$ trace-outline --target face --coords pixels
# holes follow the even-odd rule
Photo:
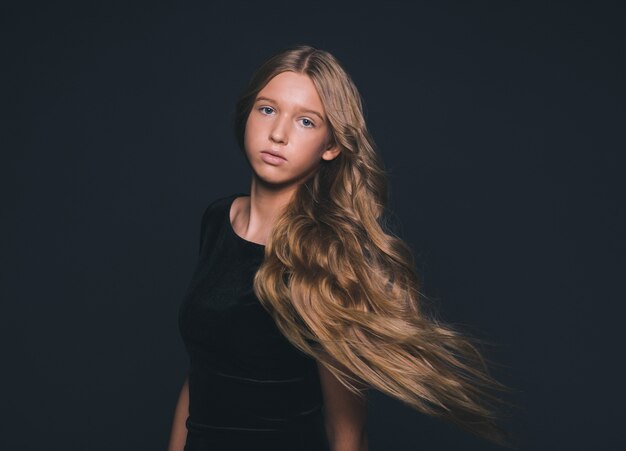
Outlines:
[[[339,153],[339,147],[331,144],[331,135],[325,112],[321,100],[311,79],[306,75],[288,71],[279,74],[272,78],[257,95],[247,120],[244,141],[247,158],[256,176],[265,183],[287,185],[300,183],[314,173],[323,160],[333,160]]]

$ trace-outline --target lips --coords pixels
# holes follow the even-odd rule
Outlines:
[[[264,150],[260,152],[262,153],[266,153],[282,159],[285,160],[287,159],[281,154],[281,153],[269,150]]]

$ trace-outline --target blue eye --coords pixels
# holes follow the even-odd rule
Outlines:
[[[264,115],[268,115],[272,114],[273,110],[273,108],[268,106],[262,106],[256,109],[261,112]],[[306,118],[302,118],[303,124],[306,128],[315,128],[315,125],[310,119]]]

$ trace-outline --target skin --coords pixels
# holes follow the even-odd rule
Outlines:
[[[276,218],[284,206],[288,203],[298,186],[316,171],[323,160],[332,160],[340,154],[340,147],[332,144],[330,128],[326,120],[324,107],[313,83],[308,76],[292,72],[283,72],[273,77],[258,94],[247,120],[244,141],[247,159],[253,173],[249,198],[239,198],[234,201],[231,217],[232,226],[244,239],[262,244],[266,242]],[[262,150],[274,150],[287,160],[280,165],[269,164],[262,159]],[[305,110],[312,110],[322,114],[321,118]]]
[[[167,451],[183,451],[187,435],[187,429],[185,424],[189,410],[189,394],[188,379],[186,378],[182,386],[174,413]]]
[[[333,143],[323,104],[311,79],[306,75],[293,72],[283,72],[273,77],[258,94],[247,120],[244,143],[247,159],[253,173],[251,183],[250,196],[236,198],[229,213],[233,230],[243,239],[261,244],[266,243],[274,222],[299,185],[318,169],[323,160],[332,160],[340,154],[340,147]],[[324,401],[326,429],[332,451],[367,451],[366,420],[366,401],[357,397],[344,387],[322,363],[317,362]],[[184,384],[179,398],[168,451],[182,451],[186,434],[184,423],[188,406],[188,386]],[[280,153],[286,160],[280,165],[265,162],[262,157],[262,150],[272,150]],[[320,117],[310,111],[319,112]]]

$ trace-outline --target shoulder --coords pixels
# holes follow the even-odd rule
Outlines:
[[[238,195],[236,194],[231,194],[211,199],[206,205],[205,204],[203,215],[202,214],[203,219],[220,210],[229,206],[231,201]]]
[[[212,199],[204,208],[201,221],[201,228],[204,230],[212,220],[220,220],[229,213],[230,208],[236,198],[243,196],[247,196],[247,194],[239,192],[228,194]]]
[[[223,220],[226,215],[233,199],[240,194],[231,194],[211,199],[205,206],[202,214],[200,228],[200,248],[201,252],[205,243],[219,230]]]

